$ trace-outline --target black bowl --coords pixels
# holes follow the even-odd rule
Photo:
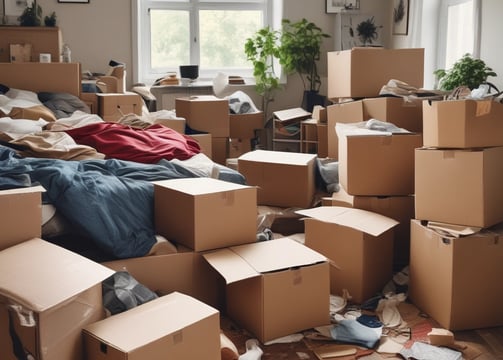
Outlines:
[[[186,78],[194,80],[198,78],[199,74],[199,69],[198,65],[182,65],[179,67],[180,73],[180,77],[182,78]]]

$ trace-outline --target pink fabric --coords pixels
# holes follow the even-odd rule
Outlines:
[[[197,141],[187,135],[181,134],[169,128],[159,124],[155,124],[143,129],[139,129],[116,123],[103,122],[86,125],[82,127],[66,130],[64,131],[74,139],[76,143],[90,146],[105,154],[106,158],[113,158],[144,163],[154,164],[158,162],[162,159],[170,160],[174,159],[185,160],[190,158],[200,152],[200,147]]]

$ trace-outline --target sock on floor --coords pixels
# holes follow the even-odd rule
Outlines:
[[[246,353],[242,354],[239,358],[239,360],[261,360],[263,352],[261,348],[260,349],[258,340],[254,339],[250,339],[245,342],[246,348]]]
[[[345,319],[340,321],[337,325],[335,325],[330,329],[331,337],[338,341],[360,345],[370,349],[375,347],[379,341],[381,333],[381,328],[370,328],[354,320]]]

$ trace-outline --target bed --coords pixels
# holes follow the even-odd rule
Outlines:
[[[43,231],[43,237],[99,261],[142,256],[147,254],[157,241],[153,220],[153,181],[176,178],[210,176],[224,180],[244,184],[245,178],[236,171],[212,161],[201,153],[196,142],[190,138],[166,127],[144,123],[140,126],[132,126],[133,123],[142,123],[141,119],[135,118],[129,123],[106,123],[95,114],[91,114],[83,107],[57,112],[69,104],[63,99],[70,98],[76,103],[81,91],[81,65],[74,63],[0,63],[0,106],[0,158],[0,190],[41,185],[47,190],[43,195],[43,207],[53,225]],[[43,94],[53,102],[43,102],[34,115],[28,111],[32,107],[22,103],[32,98],[34,93],[40,100]],[[64,231],[54,231],[54,222],[61,225]],[[17,118],[11,118],[13,108],[18,108]],[[47,118],[38,117],[40,108],[46,113]],[[156,142],[155,149],[147,146],[154,138]],[[17,129],[20,123],[27,124],[25,129]],[[18,102],[11,106],[13,97]],[[17,94],[7,98],[7,94]]]

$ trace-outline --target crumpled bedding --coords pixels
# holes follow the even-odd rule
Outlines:
[[[92,241],[100,249],[112,258],[125,258],[145,256],[155,242],[153,194],[153,185],[150,181],[202,176],[179,161],[173,162],[163,159],[156,164],[144,164],[116,159],[69,161],[56,159],[22,158],[12,149],[0,145],[0,190],[5,189],[41,185],[47,190],[43,195],[44,201],[53,204],[59,213],[64,215],[73,227]],[[242,175],[229,168],[221,166],[218,179],[244,184],[245,180]]]
[[[91,113],[90,107],[79,98],[73,95],[68,93],[52,92],[38,92],[38,99],[48,108],[53,112],[57,119],[64,118],[71,116],[75,111],[79,111],[87,113]]]

